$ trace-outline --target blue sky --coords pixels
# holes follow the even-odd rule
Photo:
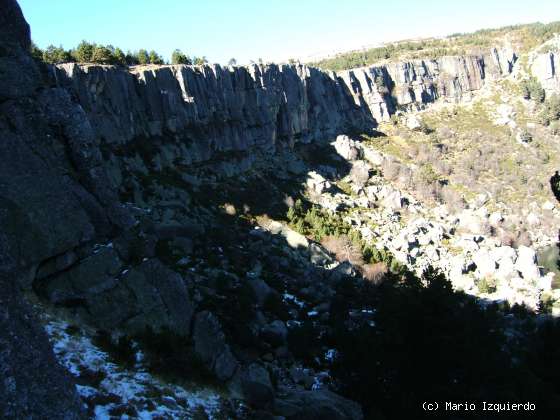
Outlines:
[[[189,55],[206,55],[211,62],[225,63],[233,56],[242,64],[260,58],[266,61],[279,61],[291,58],[303,58],[335,51],[361,48],[379,43],[414,37],[435,36],[518,23],[560,20],[560,0],[422,0],[346,0],[158,0],[97,0],[93,1],[49,0],[18,0],[31,27],[33,40],[42,48],[50,44],[73,47],[83,40],[118,46],[125,50],[154,49],[168,59],[173,49],[179,48]]]

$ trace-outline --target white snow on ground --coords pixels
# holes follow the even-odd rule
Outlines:
[[[292,302],[299,307],[302,308],[305,306],[305,303],[301,301],[296,297],[293,295],[289,293],[284,293],[283,295],[284,301],[288,302]]]
[[[69,333],[67,322],[50,319],[44,327],[53,345],[54,352],[61,363],[76,379],[78,392],[96,419],[120,418],[125,419],[135,418],[144,419],[180,419],[193,418],[194,414],[204,412],[210,420],[220,414],[222,404],[220,396],[214,390],[204,389],[190,390],[180,386],[164,382],[150,374],[142,365],[143,357],[137,357],[138,364],[133,369],[125,369],[112,362],[110,356],[95,345],[87,334],[81,330]],[[91,380],[92,374],[97,380]]]

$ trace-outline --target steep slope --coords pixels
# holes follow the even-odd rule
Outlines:
[[[30,97],[40,85],[39,71],[26,52],[30,43],[28,26],[17,3],[11,0],[1,0],[0,5],[0,130],[1,134],[0,151],[1,161],[0,172],[2,180],[0,188],[0,329],[0,370],[2,378],[0,382],[0,415],[4,418],[26,418],[57,417],[74,420],[82,417],[82,407],[70,377],[57,363],[46,336],[32,310],[22,297],[19,286],[29,275],[21,267],[56,253],[81,237],[83,232],[91,230],[83,211],[78,211],[79,206],[71,193],[72,183],[55,173],[42,158],[41,151],[30,147],[32,140],[25,135],[22,128],[29,113],[33,114],[38,104]],[[61,219],[61,214],[50,214],[42,209],[50,204],[59,213],[69,208],[77,211]],[[35,114],[34,120],[42,119]]]

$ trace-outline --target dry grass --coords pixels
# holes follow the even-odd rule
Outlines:
[[[321,244],[329,252],[334,255],[338,262],[345,262],[347,261],[354,265],[359,266],[364,264],[361,248],[354,243],[352,241],[349,237],[345,235],[339,236],[327,236],[322,239]]]
[[[388,272],[388,266],[383,262],[379,262],[372,264],[366,264],[361,267],[361,272],[363,277],[368,281],[374,284],[378,284],[381,283],[385,276]]]

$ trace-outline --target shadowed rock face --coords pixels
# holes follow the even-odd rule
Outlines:
[[[29,98],[41,84],[37,67],[26,51],[30,44],[29,28],[16,1],[0,0],[0,162],[0,282],[0,396],[0,417],[8,419],[23,418],[52,418],[73,419],[82,418],[82,408],[73,383],[69,376],[57,363],[46,335],[28,304],[22,298],[18,285],[26,282],[27,274],[20,269],[71,245],[92,233],[92,228],[75,195],[76,184],[56,170],[52,160],[46,154],[50,146],[41,143],[33,144],[43,123],[36,102]],[[36,122],[32,128],[29,122]]]
[[[254,149],[272,153],[279,146],[325,138],[352,128],[366,131],[376,125],[368,110],[355,105],[347,86],[336,75],[299,65],[276,65],[223,68],[218,65],[206,66],[151,66],[137,67],[130,70],[106,66],[63,64],[56,67],[56,79],[62,85],[71,88],[88,116],[98,136],[109,145],[122,145],[141,137],[167,136],[178,140],[185,149],[185,158],[193,162],[205,161],[222,152],[247,152]]]
[[[29,48],[31,43],[29,26],[25,20],[16,0],[2,0],[0,3],[1,7],[0,12],[0,38],[3,43],[13,43],[18,44],[25,49]]]
[[[56,82],[73,91],[89,118],[97,135],[108,145],[123,145],[137,138],[165,136],[177,139],[185,149],[184,158],[189,162],[208,161],[221,152],[246,152],[257,149],[273,153],[279,145],[318,140],[349,130],[367,131],[375,127],[376,121],[387,120],[397,107],[417,107],[442,99],[456,101],[470,97],[473,91],[480,89],[488,78],[493,79],[509,74],[516,59],[515,52],[493,49],[481,55],[444,57],[436,60],[401,62],[344,71],[337,74],[299,65],[273,65],[223,68],[218,65],[204,66],[139,66],[130,70],[110,66],[65,64],[55,67]]]

